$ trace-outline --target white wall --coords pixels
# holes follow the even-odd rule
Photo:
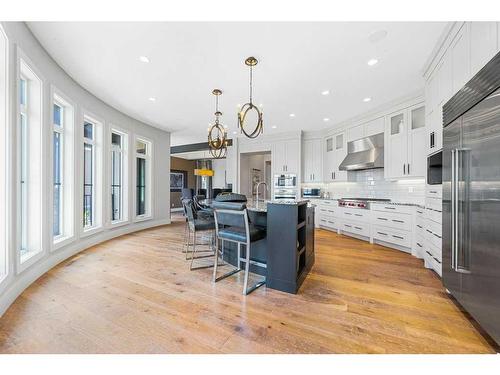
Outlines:
[[[212,181],[213,188],[225,188],[226,182],[226,159],[212,159],[212,168],[214,171],[214,175]]]
[[[52,191],[51,173],[44,173],[42,185],[45,198],[42,203],[42,251],[36,262],[22,271],[16,265],[18,257],[17,245],[15,240],[17,231],[17,214],[15,205],[11,203],[7,210],[8,224],[8,275],[0,283],[0,315],[29,284],[55,265],[70,256],[88,247],[108,239],[137,230],[170,222],[169,182],[170,160],[170,134],[166,132],[138,121],[114,109],[91,94],[79,85],[60,68],[39,44],[24,23],[18,22],[1,22],[8,39],[9,71],[9,112],[7,124],[9,145],[16,145],[15,128],[17,121],[17,100],[13,100],[17,96],[18,65],[18,49],[25,54],[29,64],[41,73],[43,93],[42,146],[41,171],[51,171],[51,141],[52,129],[50,111],[52,102],[51,90],[54,86],[75,104],[75,129],[81,129],[84,110],[104,121],[105,132],[109,131],[110,126],[116,126],[128,133],[131,146],[135,136],[153,141],[152,153],[153,159],[151,185],[152,192],[151,217],[143,221],[135,221],[134,196],[135,192],[133,180],[135,163],[132,147],[129,151],[128,164],[129,202],[129,221],[117,227],[111,227],[108,219],[109,197],[104,197],[103,208],[103,227],[90,235],[82,236],[80,216],[81,159],[79,151],[83,141],[80,133],[76,132],[75,147],[75,222],[75,234],[71,241],[56,250],[52,250],[52,239],[50,195]],[[16,171],[17,153],[14,147],[9,147],[7,157],[9,167],[8,202],[16,202]],[[103,175],[105,185],[109,180],[109,145],[105,144]]]

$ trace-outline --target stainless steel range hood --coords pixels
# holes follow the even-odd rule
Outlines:
[[[375,135],[356,140],[348,143],[348,153],[346,157],[342,162],[339,167],[340,170],[345,170],[350,171],[370,169],[380,168],[384,168],[384,133],[380,133]]]

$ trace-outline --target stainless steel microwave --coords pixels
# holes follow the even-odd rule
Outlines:
[[[428,156],[427,163],[427,183],[430,185],[442,185],[442,150]]]

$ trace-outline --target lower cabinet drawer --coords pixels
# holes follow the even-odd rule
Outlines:
[[[373,238],[379,240],[409,248],[411,248],[411,232],[398,231],[384,227],[378,226],[374,226],[372,230],[372,234]]]
[[[353,233],[363,236],[368,237],[370,236],[370,233],[369,224],[360,222],[348,221],[343,220],[342,223],[341,227],[342,231]]]
[[[420,258],[423,258],[426,248],[425,240],[423,236],[417,235],[415,237],[415,248]]]
[[[441,262],[442,262],[442,249],[440,246],[438,247],[431,243],[428,243],[426,249],[426,250],[430,252],[433,258],[435,258],[436,261]]]
[[[432,220],[437,223],[442,223],[442,212],[430,208],[426,208],[426,218]]]
[[[334,207],[321,207],[320,205],[319,210],[320,214],[323,216],[329,216],[334,217],[336,212]]]
[[[332,218],[328,217],[321,216],[320,218],[319,225],[327,229],[337,230],[338,228],[337,220]]]
[[[374,211],[372,218],[372,223],[376,225],[385,226],[398,230],[411,231],[412,219],[411,215],[402,214],[387,212]]]
[[[367,223],[369,223],[370,219],[370,211],[368,210],[360,209],[342,208],[340,212],[342,218],[350,221],[352,220],[357,221],[361,221]]]
[[[416,235],[420,236],[425,238],[425,234],[426,220],[422,218],[417,217],[416,220],[415,227],[415,231]]]

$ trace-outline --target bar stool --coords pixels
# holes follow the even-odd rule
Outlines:
[[[251,244],[266,237],[266,231],[249,224],[247,209],[244,203],[222,203],[214,204],[214,212],[216,236],[213,279],[213,282],[217,282],[241,271],[241,262],[245,263],[245,270],[243,290],[243,295],[247,295],[259,287],[265,284],[265,280],[258,282],[250,287],[248,287],[248,280],[250,264],[266,268],[266,264],[251,259]],[[224,262],[224,241],[237,243],[237,268],[226,273],[217,277],[217,268],[219,261],[219,241],[221,241],[221,255]],[[241,245],[245,245],[245,257],[241,257]],[[231,209],[226,209],[230,207],[234,207]]]
[[[213,256],[214,246],[214,237],[215,221],[212,219],[201,219],[197,218],[191,200],[182,202],[187,216],[188,229],[186,245],[187,246],[186,255],[186,260],[191,259],[190,270],[214,267],[212,265],[193,267],[193,264],[195,259],[207,258]],[[209,239],[207,244],[209,249],[203,251],[212,253],[207,255],[196,256],[197,249],[197,245],[202,245],[202,243],[197,243],[197,233],[209,233]],[[189,246],[192,246],[191,258],[188,258]],[[191,238],[192,234],[192,242],[190,242]]]

